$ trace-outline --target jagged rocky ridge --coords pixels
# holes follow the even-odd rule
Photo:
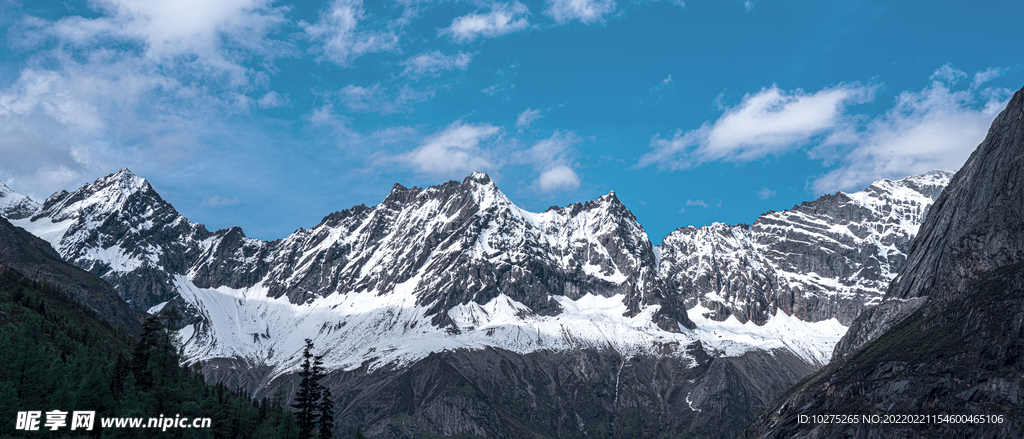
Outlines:
[[[680,296],[711,310],[710,317],[720,321],[734,315],[741,323],[750,320],[763,325],[778,309],[806,321],[820,321],[835,318],[848,326],[864,308],[877,304],[896,273],[905,264],[907,251],[929,207],[952,176],[952,172],[934,171],[927,174],[897,181],[879,180],[863,191],[847,194],[841,192],[779,212],[771,211],[759,217],[752,226],[716,224],[700,228],[690,227],[680,228],[665,237],[661,246],[659,272]]]
[[[911,249],[907,265],[891,285],[881,305],[860,315],[836,350],[834,362],[786,393],[745,432],[746,437],[768,438],[953,437],[992,438],[1024,437],[1024,264],[1024,88],[1014,94],[1005,110],[995,119],[986,138],[939,196]],[[800,417],[822,414],[956,416],[979,416],[968,422],[930,422],[914,425],[842,424],[800,423]]]
[[[615,194],[535,214],[518,209],[484,173],[425,189],[396,186],[381,204],[333,213],[315,226],[271,243],[247,238],[239,227],[213,232],[184,218],[143,180],[125,169],[75,191],[53,194],[34,213],[13,221],[52,243],[65,259],[110,281],[134,307],[153,311],[174,304],[190,317],[181,332],[190,361],[202,362],[209,377],[264,394],[290,386],[304,337],[315,339],[337,381],[335,392],[377,407],[374,416],[357,410],[339,418],[339,429],[362,423],[386,437],[408,435],[417,426],[439,434],[459,422],[494,434],[522,419],[508,418],[498,424],[472,417],[456,421],[449,412],[471,407],[444,405],[450,386],[432,389],[440,399],[418,397],[401,404],[417,421],[394,425],[396,405],[374,398],[376,387],[438,355],[458,351],[531,356],[530,374],[555,374],[535,397],[560,400],[596,375],[579,368],[578,355],[593,355],[658,373],[634,376],[643,401],[687,401],[685,410],[660,412],[656,431],[702,431],[701,436],[728,437],[786,387],[824,363],[845,328],[839,324],[873,301],[897,269],[923,213],[949,174],[935,173],[894,182],[884,180],[859,193],[830,195],[783,212],[768,212],[750,227],[720,225],[676,230],[657,248]],[[591,414],[607,428],[583,430],[595,435],[610,428],[620,436],[625,408],[615,395],[596,388],[626,384],[617,377],[594,384],[595,398],[612,398]],[[502,387],[477,374],[472,380],[485,397],[476,403],[495,409]],[[566,406],[535,400],[552,417],[569,416]],[[571,423],[556,431],[569,436]],[[451,371],[465,378],[466,372],[455,366]]]

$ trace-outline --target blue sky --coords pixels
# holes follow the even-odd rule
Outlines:
[[[252,237],[275,239],[355,204],[377,205],[395,184],[425,186],[463,178],[474,170],[487,171],[511,200],[531,211],[593,199],[614,189],[657,243],[676,226],[749,222],[768,209],[782,210],[825,193],[860,190],[874,180],[960,167],[1013,91],[1024,85],[1024,40],[1018,36],[1023,2],[737,1],[641,1],[587,0],[417,2],[413,1],[124,0],[60,1],[0,0],[0,139],[0,180],[40,201],[56,190],[70,190],[126,166],[145,178],[184,215],[213,229],[239,225]]]

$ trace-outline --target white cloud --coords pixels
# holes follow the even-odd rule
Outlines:
[[[1001,68],[989,68],[985,70],[977,72],[973,77],[971,87],[973,89],[977,89],[982,84],[986,82],[999,77],[1006,73],[1007,69]]]
[[[489,170],[496,162],[490,157],[490,153],[481,147],[481,143],[497,135],[501,128],[487,124],[466,124],[460,121],[450,125],[443,131],[427,138],[421,145],[412,151],[399,156],[399,160],[424,173],[450,176],[472,172]]]
[[[454,42],[461,43],[470,43],[479,37],[488,38],[493,38],[526,29],[529,25],[528,17],[529,11],[527,7],[517,1],[506,4],[492,4],[490,12],[483,14],[473,13],[455,18],[449,27],[439,31],[439,35],[449,35]]]
[[[401,75],[416,79],[426,76],[435,76],[441,72],[455,70],[466,70],[474,55],[475,54],[459,52],[458,54],[449,56],[443,54],[438,50],[422,53],[405,60],[402,64],[405,68]]]
[[[574,145],[578,144],[581,140],[574,132],[556,132],[550,137],[540,141],[521,155],[521,161],[526,163],[541,164],[540,165],[557,162],[562,163],[569,159],[571,155],[575,153]]]
[[[401,113],[409,113],[413,111],[412,104],[426,101],[432,98],[434,94],[433,90],[417,91],[406,85],[402,86],[397,92],[392,92],[383,87],[378,82],[368,87],[349,85],[338,92],[338,96],[347,110],[354,112],[376,112],[382,115]]]
[[[359,29],[360,22],[367,18],[361,0],[335,0],[320,16],[316,23],[300,23],[309,39],[316,44],[314,50],[320,53],[320,58],[345,67],[354,59],[370,53],[397,51],[399,38],[395,32],[388,30],[365,30]]]
[[[881,178],[901,178],[937,169],[958,170],[970,154],[984,138],[995,116],[1002,110],[1011,94],[1011,90],[995,88],[978,90],[979,77],[986,80],[996,76],[991,69],[978,73],[970,90],[952,90],[951,85],[966,77],[966,73],[954,69],[947,65],[937,70],[930,85],[920,91],[905,91],[897,97],[895,105],[884,114],[869,120],[864,126],[851,126],[831,136],[830,142],[811,152],[812,156],[839,163],[837,168],[813,182],[812,188],[820,193],[842,190],[857,190]]]
[[[132,50],[119,50],[126,44],[141,44],[142,50],[139,60],[151,64],[180,67],[185,66],[213,77],[221,74],[233,87],[249,83],[249,72],[240,62],[255,53],[271,59],[291,51],[291,45],[269,38],[268,34],[286,21],[284,14],[285,8],[273,7],[271,0],[230,0],[214,2],[199,0],[177,0],[157,1],[135,0],[98,0],[91,5],[104,15],[91,19],[73,15],[53,22],[28,16],[19,22],[14,44],[22,48],[41,47],[54,40],[59,41],[54,50],[93,52],[92,63],[114,55],[124,55]]]
[[[947,63],[933,72],[929,79],[936,82],[944,82],[951,86],[954,85],[961,80],[967,77],[967,73],[958,69]]]
[[[939,169],[956,171],[984,138],[991,121],[1005,105],[1012,93],[1007,89],[994,87],[982,88],[984,83],[1003,74],[1003,69],[991,68],[975,73],[967,86],[956,90],[955,85],[971,76],[947,63],[930,75],[931,84],[919,91],[905,91],[899,94],[892,108],[877,116],[858,115],[848,111],[854,104],[871,101],[878,86],[863,86],[856,83],[841,85],[813,93],[781,90],[774,86],[744,97],[738,106],[726,109],[720,119],[684,133],[679,131],[671,138],[654,137],[651,142],[652,151],[641,157],[636,167],[656,166],[669,170],[685,169],[716,161],[742,163],[805,148],[812,159],[818,159],[833,169],[810,184],[817,193],[857,190],[878,179],[887,178],[895,179]],[[764,189],[757,192],[762,197],[772,194]]]
[[[757,194],[760,199],[765,200],[773,197],[776,196],[776,192],[768,188],[764,188],[755,192],[756,195]]]
[[[687,199],[685,203],[686,206],[699,206],[705,208],[711,207],[705,201],[701,200],[693,200]]]
[[[545,192],[550,192],[556,190],[573,190],[579,187],[580,181],[576,172],[572,169],[565,165],[556,165],[542,173],[537,180],[537,184],[540,189]]]
[[[258,106],[265,109],[275,108],[287,105],[289,102],[288,98],[281,95],[275,91],[270,91],[257,101]]]
[[[516,126],[521,129],[525,128],[531,125],[533,122],[542,117],[540,110],[534,110],[528,108],[518,115],[516,122]]]
[[[214,207],[218,207],[234,205],[239,203],[238,199],[234,197],[228,198],[222,197],[218,195],[213,195],[215,196],[203,200],[201,204],[205,206]]]
[[[30,152],[23,160],[0,162],[0,175],[32,185],[33,196],[44,195],[127,165],[141,172],[148,166],[165,169],[186,164],[198,146],[207,121],[247,112],[260,103],[246,95],[267,86],[269,74],[245,65],[258,56],[264,68],[272,69],[273,60],[292,51],[292,45],[268,37],[285,22],[285,7],[273,7],[271,0],[230,0],[215,2],[192,0],[149,1],[137,0],[99,0],[89,3],[88,18],[75,15],[51,21],[25,15],[8,32],[10,48],[27,55],[19,76],[0,90],[0,154],[9,159]]]
[[[564,24],[574,20],[578,20],[586,24],[604,22],[604,16],[615,11],[616,7],[614,0],[550,0],[549,7],[545,10],[545,14],[553,19],[559,24]]]
[[[514,157],[516,161],[533,166],[541,174],[534,183],[535,187],[543,192],[551,192],[555,190],[573,190],[579,187],[580,181],[579,176],[573,168],[573,160],[576,154],[575,145],[581,142],[581,138],[572,132],[555,132],[552,136],[537,143],[532,147]]]
[[[787,92],[773,85],[754,94],[745,95],[740,104],[727,110],[715,123],[706,123],[700,128],[683,133],[679,131],[671,138],[654,137],[651,143],[653,150],[640,159],[639,167],[656,165],[660,168],[685,169],[714,161],[746,162],[789,152],[806,144],[816,136],[831,130],[844,121],[843,112],[847,106],[868,101],[873,98],[875,87],[853,83],[824,89],[814,93],[807,93],[799,89]]]

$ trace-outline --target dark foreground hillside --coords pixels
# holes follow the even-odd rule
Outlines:
[[[146,320],[141,338],[137,340],[120,327],[112,324],[62,291],[56,284],[34,280],[7,266],[0,264],[0,365],[0,437],[63,437],[68,436],[151,437],[244,438],[284,438],[297,436],[293,417],[280,400],[253,402],[222,385],[206,386],[200,373],[180,367],[172,333],[166,329],[167,316]],[[70,431],[71,419],[55,431],[42,428],[36,431],[15,430],[18,411],[97,411],[94,431]],[[101,428],[99,418],[116,416],[149,418],[167,414],[211,418],[211,428],[160,431],[126,428]]]

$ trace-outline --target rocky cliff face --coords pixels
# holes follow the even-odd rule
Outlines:
[[[699,228],[680,228],[667,236],[659,248],[661,256],[659,272],[680,295],[711,310],[710,316],[719,321],[733,315],[742,322],[750,320],[762,325],[777,309],[807,321],[820,321],[835,318],[848,326],[862,310],[879,303],[889,283],[904,264],[912,241],[928,209],[952,176],[951,172],[936,171],[897,181],[881,180],[862,191],[851,194],[839,193],[801,204],[788,211],[765,213],[752,226],[715,224]]]
[[[125,169],[85,185],[73,192],[61,191],[50,196],[33,215],[12,221],[49,242],[65,260],[110,282],[133,308],[142,310],[179,296],[171,281],[172,276],[187,270],[189,262],[203,246],[203,241],[213,235],[202,226],[189,222],[159,196],[147,182]]]
[[[746,433],[747,437],[868,437],[920,435],[935,437],[1022,437],[1024,429],[1024,309],[1024,145],[1024,90],[1016,92],[1006,109],[995,120],[987,136],[938,198],[912,247],[907,264],[890,287],[882,304],[860,316],[836,350],[834,362],[790,391],[756,421]],[[945,415],[973,415],[972,422],[931,421],[916,425],[842,424],[802,423],[800,417],[823,414],[940,416]]]
[[[717,357],[695,352],[701,360],[694,365],[677,357],[656,355],[624,356],[609,350],[539,351],[524,355],[492,348],[478,351],[461,350],[435,353],[398,372],[368,371],[364,369],[337,372],[326,378],[339,402],[340,414],[337,428],[341,436],[354,433],[358,425],[371,437],[408,438],[439,436],[506,438],[537,437],[582,438],[590,437],[649,438],[676,437],[733,438],[743,424],[766,405],[781,390],[812,370],[811,366],[787,351],[752,352],[736,357]],[[287,389],[297,381],[289,376]]]

